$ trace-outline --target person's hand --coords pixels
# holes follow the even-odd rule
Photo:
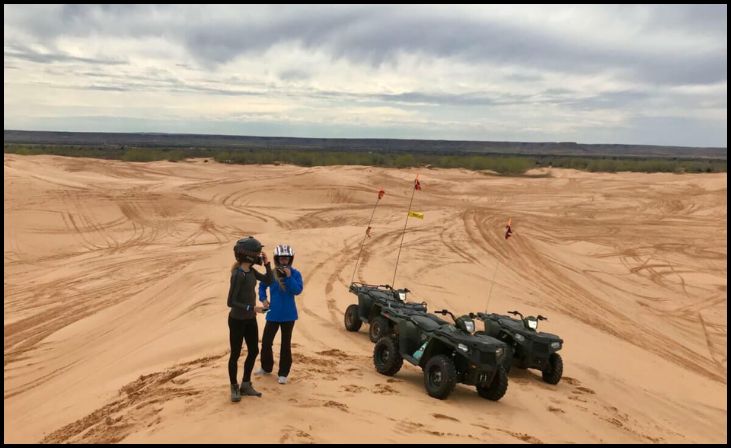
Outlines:
[[[268,300],[264,300],[262,303],[263,308],[269,308],[270,306],[270,304]]]
[[[263,313],[265,309],[269,309],[267,307],[257,306],[255,308],[254,306],[254,311],[258,313]]]
[[[268,257],[267,256],[265,252],[262,252],[261,255],[263,264],[265,265],[269,263]]]
[[[285,273],[286,277],[290,277],[291,275],[291,268],[288,266],[286,266],[281,268],[284,273]]]

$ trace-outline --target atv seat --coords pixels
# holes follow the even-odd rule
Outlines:
[[[412,321],[418,325],[422,330],[429,331],[433,331],[444,325],[437,322],[429,317],[421,315],[416,315],[411,317]]]

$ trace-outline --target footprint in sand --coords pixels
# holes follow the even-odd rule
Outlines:
[[[407,420],[403,420],[398,423],[396,430],[399,432],[405,432],[409,434],[413,434],[414,433],[423,431],[424,425],[420,423],[408,421]]]
[[[317,352],[318,355],[326,356],[335,357],[342,359],[351,359],[352,357],[346,353],[337,349],[330,349],[332,350],[328,350]]]
[[[565,411],[563,409],[551,406],[549,406],[548,409],[550,412],[557,413],[565,413]]]
[[[279,442],[282,443],[314,443],[314,438],[308,433],[302,430],[295,428],[291,426],[286,426],[282,432]]]
[[[432,414],[432,416],[438,419],[450,420],[455,422],[459,422],[461,421],[453,417],[442,414],[435,413],[437,414]]]
[[[341,410],[347,413],[348,412],[348,408],[345,404],[330,400],[324,403],[323,406],[326,407],[336,408]]]
[[[341,387],[341,389],[347,392],[355,393],[359,393],[365,390],[366,390],[366,388],[361,386],[354,385],[350,384],[352,385],[346,385]]]
[[[397,391],[391,387],[385,384],[380,384],[380,383],[375,385],[374,389],[372,389],[372,392],[378,394],[398,394],[398,391]]]
[[[543,444],[543,442],[539,439],[535,437],[528,434],[509,431],[505,430],[500,430],[516,438],[528,443],[535,444]]]

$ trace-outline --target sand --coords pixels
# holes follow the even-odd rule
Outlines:
[[[248,443],[278,442],[643,443],[727,443],[727,174],[605,174],[553,169],[528,177],[506,177],[454,169],[390,169],[356,166],[313,167],[228,165],[202,161],[136,163],[50,156],[4,155],[4,442],[17,442],[225,442]],[[543,383],[535,370],[512,369],[507,395],[497,403],[479,398],[473,387],[459,385],[446,401],[427,396],[420,369],[407,365],[393,378],[376,373],[366,326],[354,334],[343,329],[343,311],[357,299],[347,291],[379,187],[387,192],[377,207],[355,279],[372,283],[391,283],[414,178],[418,171],[423,189],[415,193],[412,209],[426,216],[408,221],[395,284],[413,290],[410,299],[456,312],[517,310],[549,317],[539,328],[563,337],[564,378],[556,387]],[[254,377],[254,384],[265,396],[230,403],[227,372],[228,339],[226,295],[234,241],[253,234],[271,251],[278,242],[292,244],[305,284],[293,337],[294,362],[288,385],[278,385],[275,377]],[[514,236],[505,241],[502,227],[512,217]]]

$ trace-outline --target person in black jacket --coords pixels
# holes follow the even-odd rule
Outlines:
[[[231,389],[231,400],[237,402],[241,400],[241,395],[256,396],[260,397],[262,394],[254,389],[251,383],[251,375],[259,349],[258,326],[256,318],[256,312],[263,312],[263,307],[256,306],[256,294],[255,289],[257,280],[270,284],[272,280],[271,267],[266,255],[262,250],[262,243],[250,236],[239,240],[234,247],[234,253],[236,260],[232,268],[227,304],[231,309],[228,318],[228,324],[230,331],[230,342],[231,352],[228,367]],[[246,343],[248,353],[244,363],[244,374],[240,388],[237,382],[237,365],[244,339]],[[253,269],[253,264],[264,264],[266,271],[264,275]]]

